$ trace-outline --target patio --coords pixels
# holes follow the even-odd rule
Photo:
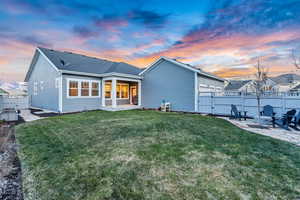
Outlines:
[[[290,131],[285,130],[276,126],[277,127],[273,128],[272,125],[267,125],[266,128],[259,128],[255,119],[247,119],[246,121],[242,120],[241,121],[232,119],[230,119],[227,117],[219,117],[226,120],[242,129],[255,133],[262,135],[268,136],[274,138],[285,141],[289,142],[298,146],[300,146],[300,131],[296,131],[295,129],[290,128]]]

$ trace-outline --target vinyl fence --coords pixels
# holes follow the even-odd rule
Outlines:
[[[14,108],[18,110],[27,109],[29,108],[29,100],[28,96],[10,96],[6,95],[4,96],[0,96],[0,111],[7,108]]]
[[[247,115],[253,117],[257,116],[257,101],[256,96],[252,95],[245,95],[241,94],[229,95],[217,93],[200,93],[199,96],[198,110],[202,113],[221,115],[230,115],[231,109],[231,103],[237,106],[239,110],[243,111],[247,111]],[[273,95],[266,95],[261,98],[261,108],[266,105],[270,105],[274,107],[275,114],[280,116],[288,110],[293,109],[300,109],[300,96],[296,95],[280,94],[275,94]]]

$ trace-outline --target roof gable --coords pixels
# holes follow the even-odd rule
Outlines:
[[[185,68],[189,70],[197,73],[204,76],[218,80],[223,81],[225,80],[221,78],[209,73],[203,71],[199,69],[188,64],[183,63],[173,59],[171,59],[163,56],[161,57],[155,61],[142,71],[139,75],[142,75],[146,73],[153,68],[157,66],[157,64],[164,60],[172,63],[178,66]]]
[[[251,80],[244,80],[240,81],[236,80],[231,80],[233,81],[230,81],[224,89],[227,90],[238,90],[247,84],[251,82]]]

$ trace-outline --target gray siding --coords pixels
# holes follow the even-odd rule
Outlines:
[[[195,73],[189,70],[182,67],[176,65],[167,61],[162,61],[149,71],[144,74],[144,78],[142,81],[142,106],[146,108],[158,108],[163,100],[170,101],[173,110],[180,111],[194,111],[195,103],[195,86],[194,88],[195,80]]]
[[[99,88],[100,96],[101,96],[101,79],[92,77],[81,76],[67,75],[63,75],[62,88],[62,112],[75,112],[89,110],[93,110],[100,109],[101,107],[101,97],[77,97],[68,98],[67,95],[68,94],[67,87],[67,78],[74,79],[91,80],[95,80],[100,82]]]
[[[60,75],[54,68],[42,55],[38,55],[37,58],[34,68],[30,76],[28,83],[28,92],[30,100],[30,106],[45,109],[56,111],[59,111],[58,100],[59,89],[55,87],[55,81]],[[35,81],[37,84],[37,95],[34,95],[34,85]]]
[[[198,75],[198,84],[202,84],[211,86],[220,87],[223,89],[224,87],[224,82],[222,81],[217,80],[210,78],[200,75]]]
[[[117,105],[125,105],[130,104],[130,99],[117,99]],[[111,106],[112,104],[112,100],[110,99],[106,99],[105,102],[106,107],[107,106]]]

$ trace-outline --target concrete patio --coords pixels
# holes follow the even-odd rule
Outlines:
[[[290,131],[288,131],[278,127],[273,128],[272,125],[268,125],[264,126],[267,128],[259,128],[257,122],[253,119],[247,119],[246,121],[242,120],[242,121],[231,119],[227,117],[219,117],[223,119],[224,119],[237,126],[245,130],[255,133],[267,136],[274,138],[292,143],[298,146],[300,146],[300,131],[296,131],[295,129],[291,128],[290,127]]]

